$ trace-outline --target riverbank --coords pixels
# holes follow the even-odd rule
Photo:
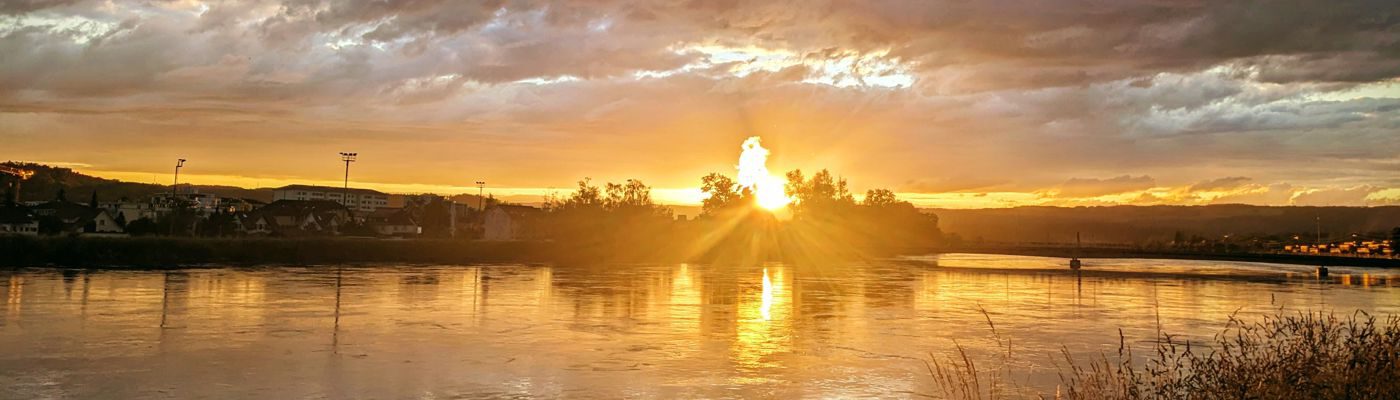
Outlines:
[[[49,266],[87,268],[182,268],[210,264],[233,265],[364,263],[368,262],[445,263],[543,262],[552,260],[552,252],[545,243],[529,242],[498,242],[435,240],[390,240],[335,238],[293,239],[246,238],[226,239],[150,237],[146,238],[111,237],[27,237],[9,236],[0,238],[0,267],[42,267]]]
[[[0,267],[151,268],[180,268],[210,265],[385,263],[506,263],[571,262],[586,263],[744,261],[724,251],[690,252],[685,243],[649,247],[640,252],[635,246],[572,246],[549,242],[500,242],[430,239],[394,240],[339,238],[274,239],[263,238],[77,237],[46,237],[0,236]],[[1056,257],[1182,259],[1274,263],[1282,264],[1400,268],[1400,259],[1322,256],[1298,254],[1186,252],[1124,248],[1082,248],[993,245],[957,246],[909,248],[898,251],[883,250],[877,253],[826,249],[823,259],[791,259],[801,254],[769,250],[756,257],[748,257],[747,262],[777,261],[820,262],[832,257],[882,257],[894,254],[969,253]]]
[[[1053,257],[1108,258],[1176,259],[1197,260],[1253,262],[1317,266],[1342,266],[1388,268],[1400,268],[1400,258],[1368,257],[1355,257],[1286,253],[1214,252],[1209,252],[1100,247],[1086,247],[1077,249],[1072,247],[1055,247],[1004,245],[966,245],[962,246],[936,247],[925,249],[929,253],[963,253],[1015,255]]]

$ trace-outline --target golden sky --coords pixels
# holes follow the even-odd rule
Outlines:
[[[189,159],[181,181],[254,187],[341,181],[340,150],[361,154],[351,171],[353,185],[397,192],[476,192],[471,182],[487,180],[493,193],[521,200],[569,190],[580,177],[613,182],[635,177],[655,187],[661,201],[693,205],[700,176],[712,171],[733,175],[743,139],[761,135],[773,172],[829,168],[857,189],[888,188],[919,205],[967,208],[1025,205],[1176,204],[1221,203],[1363,205],[1400,204],[1400,6],[1386,1],[1291,3],[1131,0],[1111,2],[1049,1],[477,1],[21,1],[0,4],[0,160],[56,163],[105,177],[167,184],[176,157]]]

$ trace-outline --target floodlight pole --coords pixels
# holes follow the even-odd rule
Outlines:
[[[172,185],[172,200],[178,193],[178,179],[180,170],[183,166],[186,161],[187,160],[182,158],[177,160],[177,165],[175,166],[174,181]]]
[[[170,225],[169,229],[169,233],[172,237],[175,232],[175,226],[178,222],[176,216],[176,209],[180,204],[178,197],[178,177],[180,169],[181,169],[186,161],[187,159],[179,158],[175,167],[174,181],[172,185],[172,190],[169,207],[170,207],[170,214],[169,221]]]
[[[479,210],[484,212],[484,187],[487,183],[484,181],[477,181],[476,183],[479,189]]]
[[[342,198],[342,204],[348,208],[349,208],[349,202],[348,179],[350,164],[356,160],[358,154],[353,152],[340,152],[341,159],[345,164]]]

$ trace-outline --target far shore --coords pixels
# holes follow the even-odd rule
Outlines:
[[[1071,258],[1125,258],[1198,260],[1251,262],[1319,266],[1342,266],[1388,268],[1400,268],[1400,258],[1339,256],[1288,253],[1234,252],[1212,252],[1165,249],[1144,249],[1125,247],[1086,247],[1077,249],[1073,247],[1028,246],[1008,244],[983,244],[930,248],[928,253],[962,253],[1015,255]]]
[[[567,246],[551,242],[500,242],[433,239],[392,240],[336,238],[275,239],[271,238],[59,237],[0,236],[0,268],[45,267],[125,269],[197,268],[205,266],[250,266],[276,264],[322,265],[327,264],[400,263],[586,263],[590,264],[660,262],[725,262],[711,259],[685,259],[675,255],[682,252],[661,246],[642,253],[619,257],[617,251],[605,248]],[[867,258],[882,258],[898,254],[917,255],[948,253],[975,253],[1054,257],[1176,259],[1251,262],[1322,266],[1342,266],[1388,268],[1400,268],[1400,258],[1352,257],[1281,253],[1215,252],[1107,247],[1058,247],[1005,244],[968,244],[964,245],[892,249],[864,253]]]

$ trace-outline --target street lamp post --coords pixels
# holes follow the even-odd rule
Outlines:
[[[177,160],[177,165],[175,166],[174,181],[172,185],[172,200],[178,193],[178,178],[180,170],[183,166],[186,161],[187,160],[182,158]]]
[[[345,164],[345,168],[343,188],[342,199],[342,204],[348,208],[350,205],[349,201],[348,180],[349,169],[352,162],[355,162],[358,154],[353,152],[339,152],[340,156]]]
[[[484,212],[484,186],[486,185],[486,181],[479,181],[475,182],[478,186],[479,190],[479,210]]]
[[[180,206],[180,203],[178,199],[178,177],[180,169],[181,169],[186,161],[187,159],[179,158],[175,167],[174,181],[172,185],[172,192],[170,200],[170,216],[169,220],[170,224],[169,233],[172,237],[175,232],[175,227],[178,222],[176,208]]]

